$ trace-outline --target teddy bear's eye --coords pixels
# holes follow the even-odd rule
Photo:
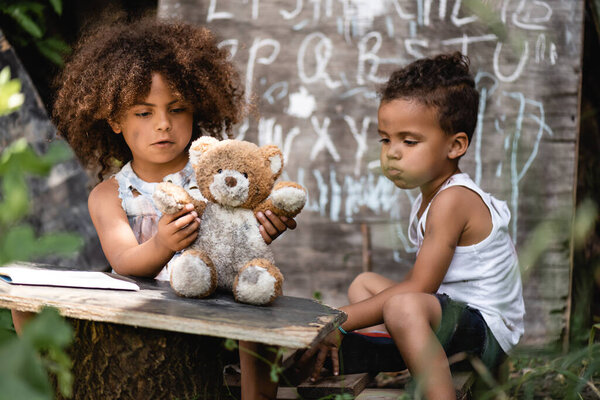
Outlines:
[[[248,178],[248,174],[247,173],[243,173],[243,176],[246,178]]]
[[[217,172],[220,174],[221,172],[222,174],[222,169],[219,169]]]

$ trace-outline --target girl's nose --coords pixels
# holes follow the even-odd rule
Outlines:
[[[159,112],[155,115],[157,115],[156,128],[159,131],[165,131],[167,132],[171,130],[171,122],[168,113],[160,112]]]

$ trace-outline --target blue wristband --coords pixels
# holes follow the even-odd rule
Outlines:
[[[347,335],[347,332],[340,326],[338,326],[339,331],[343,334],[346,335]]]

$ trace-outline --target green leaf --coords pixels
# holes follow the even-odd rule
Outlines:
[[[44,162],[49,165],[54,165],[68,160],[73,157],[73,153],[71,149],[66,142],[60,140],[56,140],[51,143],[46,153],[39,158]]]
[[[63,11],[62,5],[62,1],[60,0],[50,0],[50,3],[56,14],[61,15],[62,15],[62,9]]]
[[[4,85],[9,82],[11,75],[10,68],[9,66],[5,66],[0,72],[0,85]]]
[[[13,325],[11,311],[7,309],[0,309],[0,345],[7,340],[15,337],[16,333]]]
[[[32,19],[25,12],[26,8],[22,6],[17,5],[9,8],[9,13],[12,18],[27,32],[34,37],[39,39],[43,36],[43,32],[41,27]]]
[[[10,70],[8,66],[0,71],[0,116],[13,112],[19,108],[24,101],[24,95],[20,93],[21,91],[21,82],[17,79],[10,79]]]
[[[70,255],[76,253],[84,244],[83,240],[78,234],[64,233],[51,233],[40,237],[39,237],[35,244],[35,251],[31,253],[34,256],[43,256],[48,254],[59,255]]]
[[[231,351],[235,350],[238,346],[237,341],[229,338],[225,340],[224,345],[224,346],[227,350]]]
[[[0,205],[0,224],[11,224],[23,218],[29,212],[29,198],[27,185],[23,175],[17,172],[13,172],[4,176],[2,180],[2,194],[4,198]]]
[[[0,399],[32,399],[49,400],[53,398],[52,388],[37,352],[29,341],[16,338],[6,342],[0,347],[0,360],[10,360],[10,362],[4,362],[0,363],[0,386],[2,389],[0,392]]]
[[[41,54],[53,63],[59,66],[63,66],[64,64],[63,55],[46,44],[42,42],[36,42],[36,46]]]
[[[23,340],[26,340],[33,344],[36,349],[40,350],[44,350],[56,347],[64,347],[71,343],[73,336],[73,329],[60,315],[56,309],[47,307],[42,310],[37,316],[24,326],[23,333]]]
[[[29,260],[36,247],[34,232],[32,227],[26,224],[13,227],[5,234],[1,249],[2,253],[3,263],[13,260]]]

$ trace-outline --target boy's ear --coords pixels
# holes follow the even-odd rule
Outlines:
[[[120,126],[121,125],[116,122],[111,120],[109,120],[108,123],[115,134],[121,134],[122,132],[122,130]]]
[[[465,154],[469,145],[469,140],[467,135],[463,132],[458,132],[452,136],[450,144],[450,148],[448,153],[448,157],[453,160],[459,158]]]

